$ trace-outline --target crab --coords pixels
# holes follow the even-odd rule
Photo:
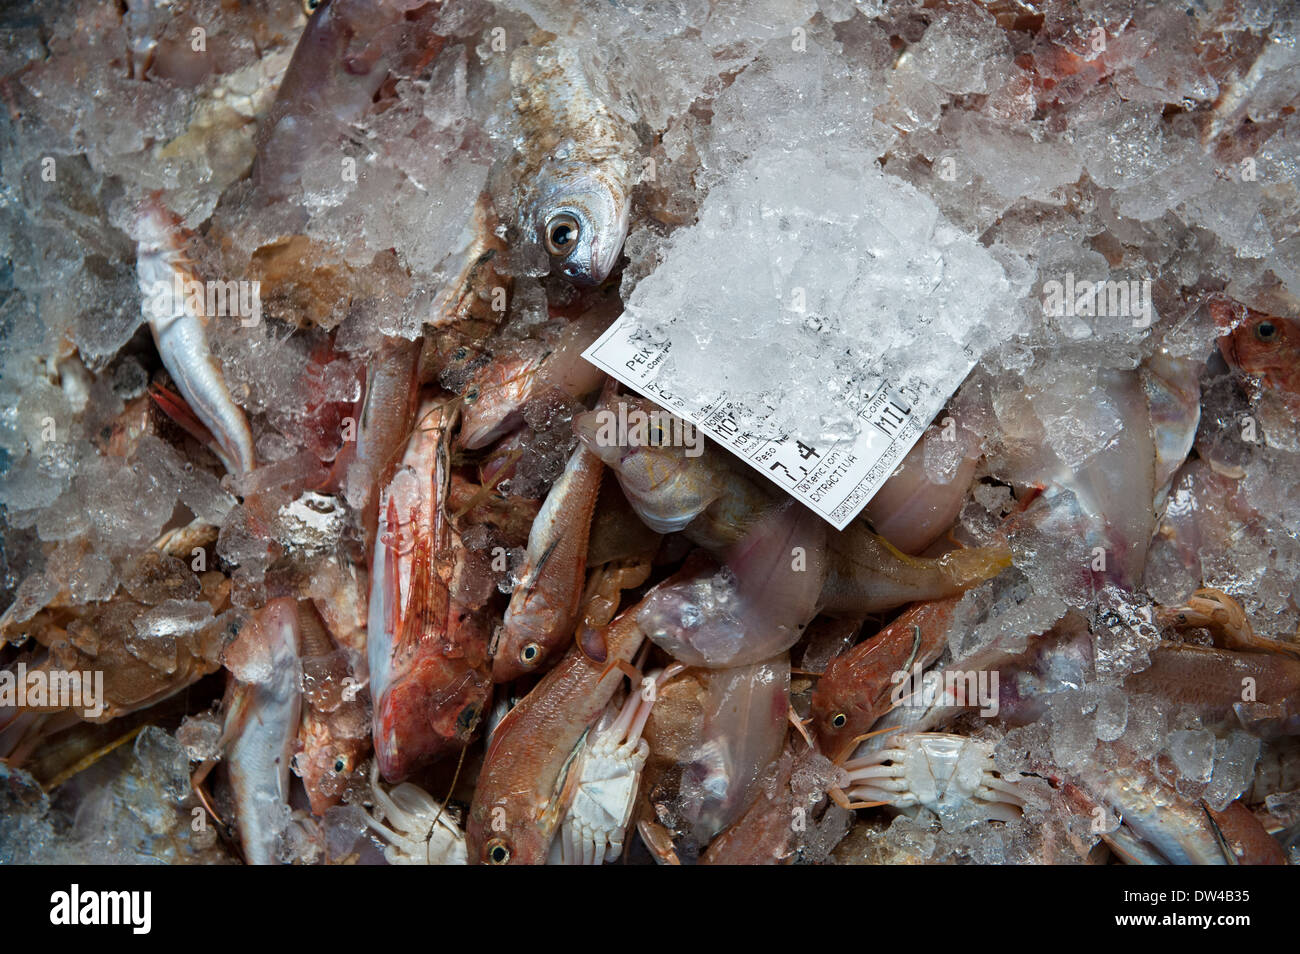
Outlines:
[[[642,680],[640,691],[630,694],[619,709],[611,705],[577,751],[567,773],[565,787],[571,793],[559,835],[552,847],[551,859],[562,864],[600,864],[614,861],[622,854],[626,829],[630,820],[641,774],[649,754],[649,745],[641,735],[656,698],[656,687],[685,667],[675,664],[667,670],[651,672]]]
[[[990,820],[1013,821],[1022,815],[1024,799],[1015,782],[1001,778],[993,766],[993,744],[953,734],[920,732],[898,737],[890,745],[844,763],[839,789],[829,793],[843,807],[853,809],[887,805],[902,809],[923,807],[942,817],[951,815],[975,801]]]
[[[372,763],[370,780],[376,815],[367,814],[366,820],[370,827],[387,842],[383,850],[385,858],[391,865],[414,865],[467,864],[467,853],[464,833],[454,824],[446,810],[425,791],[412,783],[404,782],[385,792],[378,780],[378,765],[376,761]]]

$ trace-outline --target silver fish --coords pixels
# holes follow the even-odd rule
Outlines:
[[[219,366],[209,348],[205,327],[208,317],[195,308],[187,293],[176,295],[175,289],[196,281],[185,255],[185,247],[179,221],[155,198],[142,202],[132,228],[137,245],[137,282],[143,297],[143,311],[153,335],[161,360],[194,413],[211,432],[218,446],[214,448],[230,472],[243,475],[255,466],[253,439],[244,413],[231,396]]]
[[[593,89],[575,51],[555,41],[542,46],[523,46],[514,53],[510,70],[513,98],[520,124],[518,183],[526,192],[519,204],[522,229],[539,241],[560,271],[576,284],[599,284],[611,273],[627,235],[636,137],[629,125],[609,109]]]
[[[268,671],[263,682],[241,683],[232,674],[223,738],[227,746],[226,762],[235,798],[237,820],[244,857],[249,864],[274,864],[276,848],[288,810],[291,759],[301,719],[302,678],[296,601],[283,597],[268,603],[240,633],[241,651],[259,659]]]

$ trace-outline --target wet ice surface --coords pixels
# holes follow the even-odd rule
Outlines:
[[[6,666],[36,646],[83,661],[117,650],[133,682],[114,691],[131,704],[193,685],[217,671],[225,642],[268,599],[288,593],[338,601],[331,625],[363,618],[363,528],[341,496],[322,493],[382,334],[415,339],[458,268],[474,203],[487,188],[508,246],[495,263],[513,287],[501,334],[520,352],[544,349],[575,299],[511,224],[518,195],[506,172],[515,146],[507,61],[538,29],[576,39],[596,95],[634,130],[639,167],[624,269],[614,284],[647,333],[673,342],[666,378],[680,391],[726,389],[757,410],[765,427],[819,440],[854,429],[853,397],[881,380],[941,379],[965,346],[979,362],[947,408],[984,454],[953,536],[969,544],[1007,535],[1014,567],[958,600],[941,667],[997,666],[1016,691],[1001,722],[960,721],[961,732],[989,732],[1002,772],[1051,768],[1081,777],[1135,756],[1180,799],[1222,807],[1240,795],[1294,824],[1294,785],[1250,789],[1281,743],[1246,732],[1251,715],[1220,719],[1126,689],[1164,638],[1209,645],[1207,629],[1175,633],[1151,614],[1209,586],[1236,600],[1256,634],[1290,640],[1300,624],[1295,582],[1300,570],[1300,451],[1294,375],[1263,381],[1264,351],[1225,352],[1207,299],[1217,292],[1270,315],[1295,319],[1300,288],[1300,138],[1297,21],[1288,3],[1123,11],[1107,3],[1047,4],[1018,18],[983,5],[740,0],[607,4],[528,0],[455,4],[438,16],[448,45],[382,91],[385,108],[339,119],[320,148],[285,157],[292,185],[275,195],[252,175],[260,134],[305,20],[294,3],[110,5],[76,1],[1,15],[0,82],[7,108],[0,136],[0,586]],[[20,768],[4,768],[3,858],[213,859],[224,851],[188,834],[187,764],[216,756],[219,719],[201,707],[171,736],[153,727],[48,798]],[[127,223],[133,201],[156,190],[192,233],[187,254],[203,278],[262,282],[263,322],[211,321],[210,345],[251,425],[262,470],[241,482],[156,406],[150,385],[171,386],[143,327]],[[1047,798],[1018,824],[966,826],[926,815],[862,817],[837,860],[1073,861],[1067,809]],[[546,394],[525,407],[523,456],[499,488],[510,505],[542,498],[571,450],[574,398]],[[1145,307],[1116,315],[1085,296],[1045,314],[1052,283],[1138,282]],[[472,571],[475,592],[514,585],[524,542],[473,526],[464,543],[486,563],[501,543],[508,567]],[[1147,375],[1174,361],[1195,381],[1190,409],[1153,404]],[[361,829],[351,802],[324,825],[327,855],[346,856]],[[933,431],[921,455],[929,477],[943,484],[961,458]],[[1158,452],[1186,430],[1194,448],[1163,471]],[[425,375],[461,393],[472,376],[451,365]],[[811,802],[827,779],[820,764],[794,785]],[[318,843],[294,828],[287,852],[314,858]],[[266,676],[264,659],[225,661],[248,678]],[[832,815],[807,856],[822,858],[839,820]],[[207,50],[190,48],[193,28],[206,30]]]

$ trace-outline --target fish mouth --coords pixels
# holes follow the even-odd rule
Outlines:
[[[518,661],[503,654],[493,659],[493,679],[494,683],[508,682],[521,677],[533,671],[536,667],[529,668]]]
[[[584,263],[568,260],[561,265],[561,271],[574,282],[586,285],[596,285],[603,281],[611,269],[601,262],[599,252],[599,235],[591,239],[589,252]]]

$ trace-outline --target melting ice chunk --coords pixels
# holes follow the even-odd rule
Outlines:
[[[669,344],[669,358],[656,383],[698,406],[722,390],[751,412],[761,435],[791,434],[811,443],[849,438],[865,425],[858,413],[883,384],[947,399],[985,347],[1010,335],[1020,320],[1015,303],[1025,290],[1014,286],[990,251],[949,223],[930,199],[905,182],[880,172],[870,151],[844,146],[792,152],[775,147],[760,150],[708,193],[696,224],[673,235],[662,266],[636,286],[626,310],[654,342]]]

